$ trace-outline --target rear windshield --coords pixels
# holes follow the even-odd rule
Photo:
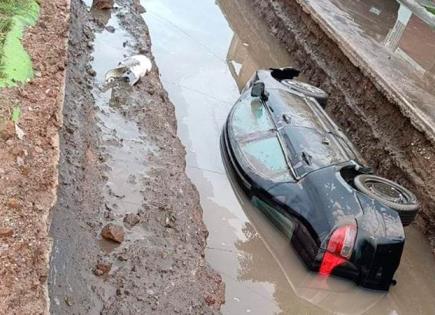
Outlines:
[[[292,125],[312,128],[317,129],[323,129],[325,128],[320,119],[302,97],[292,94],[287,91],[278,89],[271,89],[268,102],[267,103],[272,110],[275,121],[279,122],[283,120],[283,115],[287,115],[289,119],[288,123]]]
[[[344,162],[349,159],[341,146],[337,143],[337,139],[332,135],[325,132],[323,133],[315,129],[305,127],[293,126],[288,126],[282,130],[282,133],[290,153],[290,157],[294,166],[296,173],[301,176],[308,172],[332,165]]]

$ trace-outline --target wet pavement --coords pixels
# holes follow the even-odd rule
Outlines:
[[[418,127],[429,136],[435,142],[435,15],[430,13],[413,1],[408,0],[380,1],[376,0],[360,1],[332,0],[323,1],[315,0],[298,0],[301,4],[323,28],[331,38],[335,40],[350,60],[368,75],[375,79],[386,95],[392,97],[401,107],[402,112],[409,116]],[[409,6],[409,2],[416,5]]]
[[[278,313],[309,314],[435,314],[435,306],[432,301],[435,294],[435,268],[431,251],[423,236],[412,227],[406,229],[407,239],[404,255],[396,277],[398,284],[387,293],[365,290],[348,281],[334,278],[325,280],[307,271],[287,240],[251,205],[226,173],[220,154],[219,139],[221,128],[231,107],[239,95],[239,90],[256,69],[291,64],[291,60],[285,49],[268,33],[267,29],[246,6],[246,1],[227,0],[211,1],[141,0],[147,11],[144,16],[150,30],[154,55],[161,74],[161,79],[176,109],[178,124],[178,133],[187,151],[187,172],[199,191],[206,224],[210,233],[206,257],[211,266],[221,274],[226,284],[226,303],[222,308],[223,314],[274,314]]]

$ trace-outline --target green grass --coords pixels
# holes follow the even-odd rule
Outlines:
[[[429,7],[425,6],[426,10],[435,15],[435,8],[431,7]]]
[[[30,58],[21,44],[21,40],[25,27],[32,25],[36,22],[39,11],[39,6],[35,0],[0,0],[0,88],[6,86],[14,86],[18,82],[24,82],[32,77],[32,68]]]

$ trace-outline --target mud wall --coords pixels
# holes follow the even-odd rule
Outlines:
[[[403,115],[397,105],[378,90],[373,82],[364,74],[362,69],[352,63],[311,17],[296,0],[254,0],[249,2],[258,15],[265,20],[271,31],[286,47],[292,57],[291,64],[301,70],[304,78],[326,90],[330,96],[327,111],[359,148],[363,156],[376,171],[380,175],[396,181],[415,192],[423,207],[415,223],[427,234],[433,248],[435,248],[435,187],[434,168],[435,152],[434,144],[421,132],[414,127],[409,118]]]

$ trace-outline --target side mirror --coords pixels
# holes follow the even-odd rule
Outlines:
[[[257,81],[259,82],[255,82],[252,87],[251,94],[252,97],[258,97],[262,99],[264,101],[266,101],[268,98],[267,92],[265,90],[265,85],[263,82]]]

